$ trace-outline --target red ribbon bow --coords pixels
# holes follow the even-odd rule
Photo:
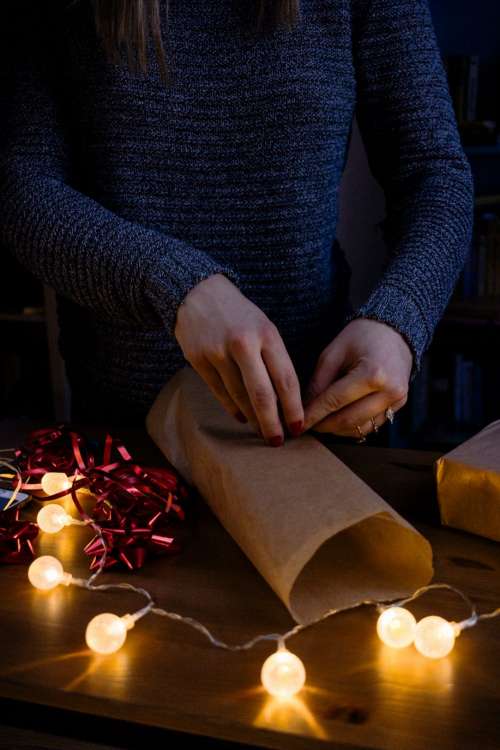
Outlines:
[[[156,554],[172,554],[180,551],[182,545],[178,537],[179,525],[185,518],[184,504],[188,496],[188,491],[168,469],[143,468],[130,462],[96,470],[91,487],[97,499],[91,516],[100,527],[106,546],[105,569],[121,562],[129,569],[141,568],[149,552]],[[104,552],[100,537],[96,535],[83,550],[92,557],[91,570],[99,566]]]

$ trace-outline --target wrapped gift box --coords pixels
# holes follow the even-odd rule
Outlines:
[[[500,541],[500,420],[492,423],[470,439],[439,459],[435,464],[438,498],[442,524],[471,532],[496,541]]]

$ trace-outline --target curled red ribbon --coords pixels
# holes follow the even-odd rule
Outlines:
[[[41,479],[46,472],[60,472],[70,476],[78,469],[86,467],[91,468],[94,462],[94,458],[87,445],[84,437],[70,430],[64,424],[54,427],[35,430],[29,433],[23,446],[15,451],[15,458],[24,481]]]
[[[71,430],[66,425],[31,432],[24,444],[15,454],[25,490],[39,489],[41,485],[29,483],[33,479],[38,480],[47,472],[62,472],[74,478],[69,494],[82,518],[99,527],[103,536],[96,535],[83,549],[91,558],[90,569],[94,570],[102,564],[104,568],[124,566],[131,570],[142,567],[149,554],[160,555],[177,553],[183,548],[185,540],[185,528],[182,523],[186,518],[186,512],[190,505],[191,492],[176,472],[167,468],[143,467],[133,461],[131,455],[123,443],[107,434],[104,440],[102,460],[98,462],[92,444],[82,435]],[[78,498],[76,490],[85,486],[96,500],[90,514],[85,511]],[[68,490],[49,496],[36,497],[44,502],[67,496]]]
[[[20,508],[14,508],[0,513],[0,562],[9,564],[16,563],[24,563],[32,559],[34,552],[32,541],[38,535],[38,526],[34,523],[26,521],[20,519]]]

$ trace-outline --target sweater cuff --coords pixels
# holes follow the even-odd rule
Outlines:
[[[191,256],[174,278],[170,270],[162,268],[161,260],[155,264],[155,268],[147,274],[146,283],[148,297],[154,309],[159,316],[161,325],[171,338],[175,338],[174,333],[178,308],[190,290],[202,281],[212,275],[219,273],[225,275],[234,284],[239,287],[241,282],[239,275],[232,267],[216,261],[204,252],[194,251],[196,258],[193,263],[193,248],[191,248]]]
[[[422,357],[430,341],[432,335],[429,331],[424,317],[418,306],[408,292],[392,285],[382,284],[373,291],[366,303],[349,315],[346,322],[362,317],[385,323],[397,331],[404,339],[412,351],[413,357],[413,364],[411,376],[411,381],[419,371]]]

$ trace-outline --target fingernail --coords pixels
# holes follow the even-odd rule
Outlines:
[[[237,411],[235,415],[236,419],[242,423],[247,423],[248,421],[244,414],[240,411]]]
[[[277,447],[282,445],[284,441],[283,437],[281,435],[277,435],[272,437],[268,439],[269,444],[274,447]]]
[[[299,420],[289,424],[289,429],[292,436],[297,437],[300,435],[303,430],[304,423],[303,420]]]

